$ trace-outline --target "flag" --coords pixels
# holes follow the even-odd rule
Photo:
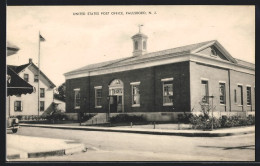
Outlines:
[[[40,41],[45,41],[45,39],[40,35],[39,34]]]

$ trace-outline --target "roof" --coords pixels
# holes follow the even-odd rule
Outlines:
[[[20,48],[13,44],[8,41],[7,41],[6,45],[7,49],[7,56],[9,56],[14,54],[18,51],[19,51]]]
[[[250,67],[255,68],[255,64],[242,60],[238,59],[236,59],[238,63],[239,64],[243,66],[249,66]]]
[[[7,67],[7,73],[10,77],[10,79],[11,80],[7,81],[7,94],[8,96],[13,95],[19,95],[23,94],[32,93],[34,91],[34,87],[25,81],[16,74],[11,68]]]
[[[32,62],[33,63],[28,63],[23,65],[17,66],[12,65],[8,65],[8,67],[18,74],[25,69],[31,65],[32,66],[38,70],[39,68]],[[44,74],[41,70],[40,73],[51,85],[51,87],[56,87],[56,85]]]
[[[9,65],[7,66],[9,67],[14,71],[17,73],[19,73],[30,65],[30,63],[22,65],[19,66]]]
[[[16,50],[18,51],[19,49],[20,48],[10,42],[8,40],[6,45],[7,49]]]
[[[140,62],[144,62],[153,58],[161,58],[166,57],[170,55],[172,57],[177,56],[181,56],[179,55],[187,53],[191,53],[194,51],[210,45],[216,44],[221,47],[222,50],[226,52],[224,53],[227,54],[227,58],[233,62],[238,59],[235,59],[221,46],[217,40],[211,40],[209,41],[202,42],[200,43],[192,44],[184,46],[173,48],[155,52],[149,53],[144,54],[140,56],[133,56],[110,61],[107,61],[99,63],[88,65],[72,71],[65,73],[64,75],[76,74],[82,71],[90,71],[97,70],[104,67],[113,67],[120,66],[128,64],[132,64]],[[238,64],[249,67],[254,67],[255,65],[251,63],[239,60]]]
[[[132,38],[141,37],[148,38],[147,35],[146,35],[142,33],[138,33],[133,36],[132,37]]]

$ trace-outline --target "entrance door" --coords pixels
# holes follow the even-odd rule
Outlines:
[[[123,88],[123,82],[121,80],[117,79],[113,80],[109,86],[109,95],[112,96],[116,96],[116,111],[119,112],[124,112],[124,98],[123,91],[124,93]]]
[[[117,98],[117,112],[123,112],[122,105],[122,96],[118,95]]]

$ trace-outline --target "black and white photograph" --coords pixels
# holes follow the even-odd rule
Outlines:
[[[26,162],[79,161],[83,162],[116,161],[218,161],[255,161],[255,58],[255,5],[140,5],[60,6],[47,6],[6,6],[6,162]]]

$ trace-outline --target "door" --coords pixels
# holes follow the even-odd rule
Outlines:
[[[124,112],[124,88],[122,80],[116,79],[112,81],[109,86],[109,95],[111,96],[115,96],[116,98],[115,97],[116,106],[113,106],[113,109],[116,109],[112,111],[119,112]]]
[[[119,95],[117,97],[117,112],[122,112],[122,97],[123,96]]]

